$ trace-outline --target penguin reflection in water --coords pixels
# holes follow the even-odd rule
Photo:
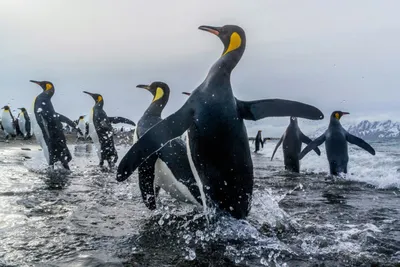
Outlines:
[[[112,123],[127,123],[135,126],[134,122],[128,119],[120,117],[108,117],[106,113],[103,108],[104,104],[104,100],[102,95],[85,91],[82,91],[90,96],[95,100],[95,104],[90,113],[89,118],[89,134],[95,145],[100,162],[99,161],[99,166],[102,167],[104,166],[104,161],[107,161],[110,170],[113,168],[118,159],[118,155],[115,147],[114,140],[114,134],[113,130]]]
[[[37,140],[37,141],[42,148],[46,159],[51,168],[54,168],[54,162],[60,161],[65,169],[69,170],[69,162],[71,161],[72,157],[68,148],[63,129],[62,121],[72,125],[76,125],[69,119],[61,114],[56,113],[52,104],[51,99],[55,93],[55,89],[52,83],[47,81],[35,81],[31,80],[30,82],[37,84],[43,89],[43,92],[36,97],[33,104],[32,117],[32,121],[33,131]]]
[[[294,116],[317,120],[323,118],[322,112],[315,107],[297,102],[278,99],[251,101],[239,101],[233,94],[230,81],[231,73],[239,61],[245,49],[246,41],[245,33],[242,28],[234,25],[228,25],[223,27],[202,26],[198,28],[218,36],[224,45],[223,54],[212,67],[203,83],[191,93],[185,104],[176,112],[164,119],[144,133],[123,158],[118,168],[117,180],[122,181],[131,175],[147,158],[167,144],[171,140],[182,135],[187,129],[187,148],[190,165],[200,190],[206,197],[208,205],[213,205],[237,218],[245,218],[250,211],[253,188],[253,167],[246,128],[243,120],[258,120],[266,117],[285,116]]]
[[[149,209],[155,209],[156,205],[155,200],[161,187],[173,197],[183,202],[189,202],[199,207],[203,206],[205,200],[193,175],[187,155],[187,151],[185,143],[181,138],[175,138],[167,145],[149,157],[138,167],[139,181],[139,185],[144,202]],[[161,114],[169,99],[170,90],[167,84],[160,82],[154,82],[149,85],[138,85],[137,87],[149,91],[153,96],[153,100],[138,122],[138,125],[135,131],[134,143],[149,130],[153,126],[162,121]]]
[[[279,146],[283,143],[282,149],[283,147],[284,161],[285,169],[290,171],[299,173],[300,169],[299,155],[301,151],[302,143],[308,144],[312,142],[310,138],[303,134],[298,126],[298,122],[296,117],[290,117],[290,123],[285,132],[277,144],[275,148],[271,157],[271,162]],[[318,147],[313,150],[320,156],[320,151]]]
[[[16,127],[16,123],[13,115],[12,114],[10,107],[7,105],[1,108],[3,109],[3,110],[1,118],[2,118],[2,127],[5,134],[6,141],[7,140],[8,140],[10,136],[13,138],[15,138],[17,134]]]
[[[371,154],[375,156],[375,150],[367,143],[363,140],[347,132],[341,125],[340,120],[343,115],[349,114],[348,112],[334,111],[331,115],[330,119],[330,123],[328,129],[319,137],[310,143],[308,145],[300,154],[299,158],[301,159],[311,150],[316,148],[324,142],[325,142],[326,151],[329,164],[330,168],[330,173],[333,175],[337,175],[340,173],[347,173],[347,166],[349,158],[348,155],[348,147],[347,142],[354,144],[365,150]]]

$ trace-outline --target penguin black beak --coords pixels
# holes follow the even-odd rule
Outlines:
[[[150,86],[148,85],[146,85],[140,84],[135,87],[145,89],[147,90],[150,90]]]
[[[87,94],[93,97],[93,94],[89,92],[85,91],[82,92],[86,94]]]
[[[189,96],[192,94],[188,92],[183,92],[181,93]]]
[[[96,99],[95,95],[89,92],[85,91],[82,92],[89,95],[97,102]]]
[[[347,112],[342,112],[342,115],[349,115],[351,113]]]
[[[42,84],[38,81],[32,80],[30,80],[30,82],[40,85]]]
[[[204,25],[199,27],[198,28],[198,29],[209,32],[217,36],[220,34],[221,28],[221,27],[205,26]]]

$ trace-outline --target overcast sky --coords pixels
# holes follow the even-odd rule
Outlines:
[[[353,0],[326,1],[314,0],[302,1],[244,0],[216,1],[206,0],[198,1],[170,0],[166,1],[100,0],[1,0],[0,8],[0,105],[10,104],[13,109],[22,106],[30,108],[34,97],[42,91],[36,84],[28,83],[30,79],[51,81],[55,85],[56,93],[52,101],[57,111],[73,119],[82,114],[87,114],[94,101],[81,91],[85,90],[102,94],[105,100],[105,110],[110,115],[121,115],[137,121],[151,101],[151,95],[146,91],[134,88],[137,84],[150,83],[155,80],[165,81],[171,88],[170,101],[164,112],[165,116],[178,109],[188,98],[180,92],[194,90],[203,80],[210,67],[221,54],[223,47],[218,38],[196,28],[201,25],[222,26],[226,24],[237,24],[246,31],[247,45],[243,58],[232,74],[232,84],[235,94],[239,99],[250,100],[265,98],[284,98],[316,105],[328,117],[333,110],[343,110],[351,113],[346,121],[358,121],[362,119],[396,119],[399,114],[400,80],[399,70],[400,60],[400,32],[399,1]],[[288,118],[263,119],[260,127],[273,135],[280,135],[288,122]],[[321,122],[315,123],[301,120],[300,125],[312,129],[320,126]],[[256,130],[253,126],[248,129],[251,136]]]

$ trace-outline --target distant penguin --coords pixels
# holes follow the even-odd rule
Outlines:
[[[31,114],[33,114],[32,119],[33,132],[39,144],[42,148],[46,159],[50,167],[53,168],[55,162],[60,161],[65,169],[69,170],[69,162],[73,159],[68,148],[61,121],[60,116],[64,119],[71,120],[55,112],[51,99],[55,92],[54,86],[51,82],[45,81],[37,81],[31,80],[30,82],[37,84],[43,89],[43,92],[36,97],[33,104],[33,109]]]
[[[302,143],[308,144],[312,142],[310,138],[303,134],[298,126],[298,122],[296,117],[290,117],[290,123],[286,130],[277,144],[275,148],[271,157],[271,162],[279,146],[283,143],[284,164],[286,170],[299,173],[300,172],[300,168],[299,155],[301,151]],[[318,147],[313,150],[320,156],[320,151]]]
[[[18,121],[19,128],[25,140],[31,138],[32,135],[31,130],[31,121],[28,113],[26,109],[24,108],[18,108],[21,110],[19,114],[17,119]]]
[[[79,117],[78,121],[77,126],[80,131],[77,132],[77,140],[85,140],[86,138],[86,123],[84,119],[85,116],[83,115]]]
[[[255,140],[255,151],[253,152],[257,153],[260,149],[260,143],[262,148],[263,148],[264,142],[261,134],[262,132],[263,131],[259,130],[256,136],[254,142]]]
[[[156,199],[160,186],[173,197],[184,202],[189,202],[198,206],[202,206],[204,200],[204,192],[199,191],[204,189],[197,183],[193,175],[187,155],[186,145],[181,139],[175,138],[156,153],[149,157],[144,163],[139,166],[139,184],[143,199],[147,207],[150,209],[156,208],[155,197]],[[134,138],[134,143],[149,129],[162,120],[161,114],[168,101],[170,92],[168,85],[162,82],[154,82],[150,85],[139,85],[136,87],[148,90],[153,96],[153,100],[138,122]]]
[[[2,108],[3,109],[2,116],[2,126],[4,130],[5,136],[6,134],[6,139],[8,140],[10,136],[14,138],[15,138],[17,133],[16,130],[16,126],[15,121],[9,106],[7,105]]]
[[[211,68],[205,80],[192,92],[184,105],[174,113],[161,121],[151,128],[134,144],[121,161],[118,167],[117,180],[122,181],[129,177],[136,168],[150,156],[168,144],[170,140],[180,136],[187,130],[187,148],[189,160],[193,173],[199,185],[203,187],[207,200],[207,204],[226,212],[236,218],[245,218],[250,211],[253,189],[254,176],[252,159],[244,120],[258,120],[266,117],[283,116],[297,116],[316,120],[324,118],[322,112],[315,107],[298,102],[278,99],[247,101],[242,101],[235,98],[231,85],[231,73],[244,53],[246,42],[246,37],[243,29],[235,25],[227,25],[222,27],[200,26],[199,29],[209,32],[219,37],[224,46],[222,54],[217,61]]]
[[[328,129],[319,137],[310,143],[308,145],[300,154],[299,158],[301,159],[311,150],[316,148],[324,142],[325,142],[326,151],[329,164],[330,168],[330,173],[333,175],[337,175],[340,173],[347,173],[347,166],[349,158],[348,155],[348,147],[347,142],[354,144],[362,148],[371,154],[375,156],[375,150],[367,143],[363,140],[347,132],[341,125],[340,120],[343,115],[349,114],[348,112],[334,111],[331,115],[330,119],[330,123]]]

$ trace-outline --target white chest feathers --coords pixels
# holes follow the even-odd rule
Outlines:
[[[78,127],[81,132],[80,134],[78,131],[78,136],[85,136],[86,129],[86,125],[84,120],[82,119],[80,119],[78,123]]]
[[[159,186],[167,192],[174,198],[180,201],[187,203],[191,203],[196,205],[201,206],[196,200],[194,196],[190,192],[188,188],[182,183],[177,180],[174,176],[172,172],[168,167],[167,164],[160,159],[157,159],[155,166],[155,179],[154,184]]]
[[[2,123],[4,130],[7,136],[8,135],[16,135],[16,131],[15,127],[14,122],[11,116],[10,111],[7,110],[3,110],[2,115]]]

